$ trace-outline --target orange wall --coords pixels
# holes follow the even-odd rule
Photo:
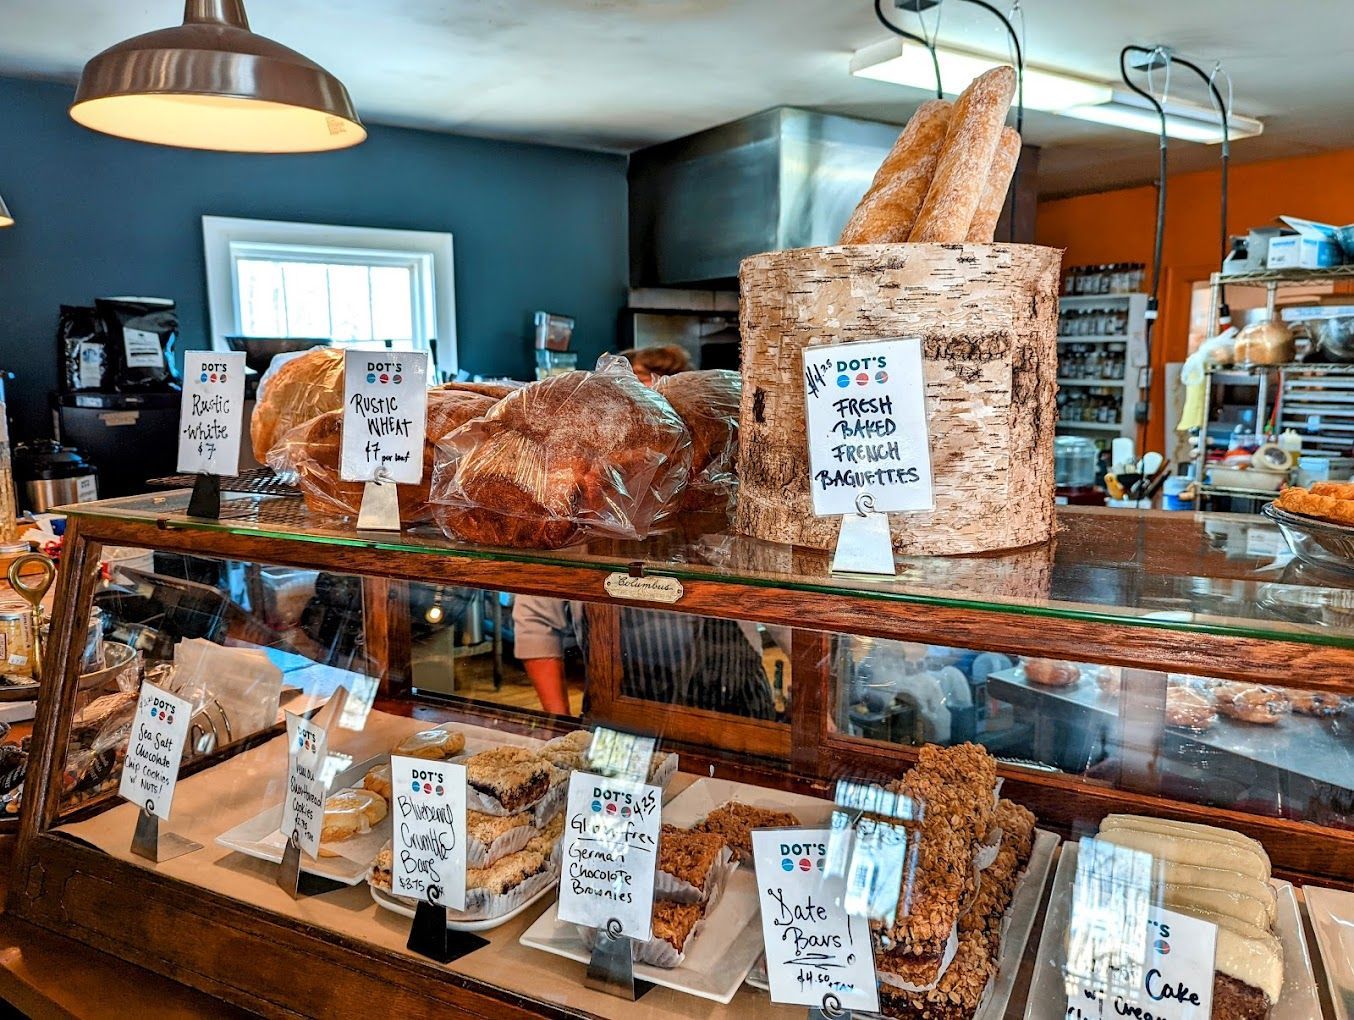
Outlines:
[[[1170,176],[1162,261],[1161,316],[1153,335],[1154,382],[1147,448],[1163,450],[1163,363],[1183,360],[1186,353],[1191,283],[1204,279],[1220,257],[1219,170]],[[1233,166],[1229,174],[1228,233],[1238,234],[1253,226],[1270,225],[1280,213],[1336,224],[1354,223],[1354,149],[1333,153]],[[1065,248],[1064,265],[1115,262],[1145,262],[1151,262],[1155,216],[1155,188],[1147,186],[1046,201],[1039,204],[1036,231],[1037,243]]]

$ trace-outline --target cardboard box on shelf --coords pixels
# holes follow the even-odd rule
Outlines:
[[[1342,241],[1346,238],[1354,239],[1354,225],[1339,227],[1282,215],[1279,219],[1294,231],[1269,239],[1266,267],[1270,269],[1293,268],[1324,268],[1343,264],[1347,260]]]

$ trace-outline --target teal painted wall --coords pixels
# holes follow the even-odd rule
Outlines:
[[[531,313],[539,307],[576,316],[580,364],[613,347],[628,274],[625,157],[370,125],[366,143],[337,153],[297,156],[247,156],[178,150],[109,138],[75,125],[65,113],[74,91],[66,85],[0,78],[0,189],[17,225],[0,231],[0,366],[19,376],[10,388],[10,410],[20,437],[49,434],[48,393],[56,387],[55,324],[60,303],[85,304],[97,296],[140,294],[175,298],[185,347],[205,347],[209,328],[201,232],[203,214],[451,232],[454,238],[458,343],[461,367],[473,372],[530,377],[534,362],[530,345]]]

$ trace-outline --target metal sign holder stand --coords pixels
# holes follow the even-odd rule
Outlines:
[[[160,833],[159,818],[153,812],[153,801],[147,801],[140,811],[132,838],[130,849],[132,853],[156,863],[162,863],[201,849],[201,844],[169,832]]]
[[[585,978],[586,987],[632,1001],[636,1000],[653,987],[652,983],[635,980],[634,976],[631,940],[623,935],[619,921],[612,917],[604,927],[597,929],[596,940]]]
[[[197,474],[187,512],[188,516],[202,518],[219,519],[221,508],[221,476],[205,474]]]
[[[479,949],[488,944],[488,940],[470,932],[447,929],[447,907],[441,902],[441,888],[433,885],[428,892],[429,899],[418,901],[406,946],[410,951],[444,964],[451,962]]]

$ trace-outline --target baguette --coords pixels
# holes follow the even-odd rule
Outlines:
[[[998,220],[1005,205],[1008,191],[1020,155],[1022,142],[1019,134],[1013,127],[1003,127],[999,141],[978,207],[966,238],[969,243],[993,243]]]
[[[876,173],[872,183],[842,231],[839,244],[897,243],[907,240],[928,191],[951,118],[952,103],[937,99],[922,103],[914,113]]]
[[[968,86],[955,102],[946,136],[927,195],[909,239],[913,242],[962,243],[967,237],[985,189],[1004,123],[1015,91],[1016,77],[1013,67],[1003,65],[981,75]]]
[[[1337,499],[1349,500],[1354,499],[1354,483],[1325,481],[1316,481],[1311,485],[1310,490],[1314,495]]]

